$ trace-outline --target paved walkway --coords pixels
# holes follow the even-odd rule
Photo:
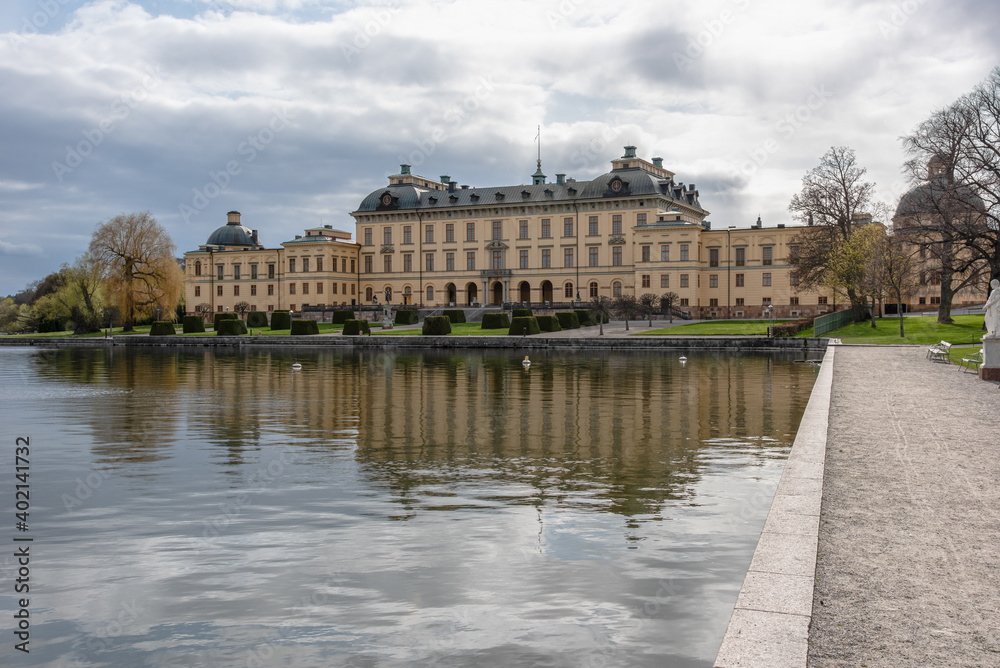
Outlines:
[[[908,668],[1000,666],[1000,392],[996,383],[984,382],[959,367],[926,361],[923,347],[840,347],[836,349],[808,660],[809,668]]]

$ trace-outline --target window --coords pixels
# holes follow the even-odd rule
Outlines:
[[[622,246],[614,246],[612,249],[612,254],[613,266],[622,266]]]
[[[255,284],[250,286],[250,295],[252,296],[256,296],[257,294],[257,287]]]
[[[680,306],[689,306],[689,298],[681,298],[680,301]]]
[[[799,297],[795,296],[797,297],[790,297],[789,305],[795,306],[799,305]]]
[[[270,283],[267,287],[267,292],[268,296],[273,296],[274,294],[274,285]]]
[[[492,223],[492,240],[500,240],[503,238],[502,233],[502,221],[494,220]]]
[[[268,279],[274,279],[275,277],[275,265],[273,264],[268,264]]]
[[[335,281],[332,284],[332,294],[337,294],[338,292],[338,285]]]
[[[710,248],[709,251],[709,267],[719,267],[719,248]]]
[[[351,290],[350,289],[351,295],[355,295],[356,285],[352,283],[350,286]],[[344,292],[346,295],[346,284],[343,285],[344,289],[345,288]]]
[[[669,274],[661,274],[660,278],[660,282],[661,288],[669,288]]]
[[[709,288],[718,288],[718,274],[709,274]]]
[[[503,269],[503,255],[502,251],[496,250],[498,251],[492,251],[491,255],[492,257],[492,269]]]
[[[372,245],[372,228],[364,228],[364,245]]]
[[[387,226],[383,228],[383,245],[390,245],[392,242],[392,228]]]
[[[433,286],[429,285],[426,288],[426,301],[431,302],[434,300],[434,290]]]
[[[541,231],[540,236],[543,238],[551,238],[550,219],[541,219]]]
[[[789,274],[789,284],[792,286],[796,286],[800,283],[797,276],[794,272]]]
[[[454,233],[454,224],[450,223],[446,223],[446,237],[445,241],[452,244],[455,240]]]
[[[294,283],[289,283],[289,294],[293,295],[296,294],[296,284]]]
[[[771,298],[769,297],[763,297],[762,300],[762,304],[763,306],[767,306],[771,305]]]
[[[588,253],[589,251],[589,266],[594,267],[598,266],[599,262],[599,249],[596,247],[590,247]]]
[[[595,281],[589,284],[589,294],[591,298],[598,296],[598,283]]]
[[[569,268],[574,267],[574,248],[564,248],[564,267]]]
[[[323,283],[321,282],[317,282],[316,287],[316,294],[318,295],[323,294]]]
[[[523,249],[519,251],[519,268],[524,269],[529,268],[529,253],[527,249]]]
[[[651,247],[647,245],[643,245],[641,248],[641,254],[642,262],[650,262],[650,257]]]
[[[598,226],[598,216],[589,216],[589,225],[588,234],[591,236],[597,236],[599,227]]]
[[[772,265],[773,261],[773,246],[763,246],[762,249],[762,264],[766,266]]]
[[[621,297],[622,291],[622,285],[619,281],[615,281],[612,286],[612,291],[613,297]]]
[[[680,287],[683,288],[689,287],[689,274],[680,274]]]
[[[746,262],[745,260],[746,256],[746,247],[739,247],[735,249],[736,253],[735,264],[737,266],[745,266]]]
[[[824,296],[819,296],[818,299],[817,304],[822,305],[826,305],[828,302],[828,297]]]
[[[403,226],[403,239],[402,244],[412,244],[412,226],[408,225]]]
[[[322,272],[323,270],[323,258],[316,258],[316,271],[318,272]]]
[[[660,258],[662,262],[667,262],[670,260],[669,253],[670,248],[669,245],[661,245],[660,250],[661,258]]]
[[[647,213],[637,213],[637,226],[646,226],[647,222]]]
[[[766,272],[762,274],[762,286],[767,287],[771,286],[771,273]]]
[[[304,272],[308,272],[309,270],[309,259],[307,258],[303,258],[302,267],[302,271]]]
[[[223,295],[223,286],[219,285],[218,287],[217,285],[217,296],[222,297]]]
[[[574,236],[574,223],[573,218],[564,218],[564,229],[563,236],[568,237]]]
[[[641,283],[643,288],[650,288],[651,279],[650,275],[644,273],[641,277]]]
[[[573,287],[573,283],[566,283],[564,289],[564,295],[566,299],[572,299],[574,295]]]
[[[434,271],[434,253],[425,253],[425,271],[430,272]]]
[[[223,312],[223,307],[222,305],[218,305],[217,308],[217,312]]]
[[[196,297],[200,297],[201,295],[201,286],[195,286],[194,291],[194,296]]]
[[[290,259],[289,260],[289,273],[295,273],[296,271],[296,259],[292,258]]]
[[[433,225],[425,225],[425,243],[434,243],[434,229]]]
[[[612,215],[612,235],[622,235],[622,215]]]
[[[741,273],[737,273],[735,276],[735,287],[744,287],[745,283],[745,274]]]
[[[403,254],[403,271],[409,273],[407,272],[412,272],[412,254],[406,253],[408,254]]]
[[[218,265],[217,266],[217,280],[223,280],[224,276],[224,265],[220,264]]]
[[[194,270],[195,276],[201,276],[202,274],[202,266],[200,261],[196,261],[194,266]]]
[[[800,253],[800,245],[789,245],[788,250],[788,256],[789,260],[797,259]]]
[[[268,312],[270,312],[274,310],[274,306],[275,305],[271,304],[269,305],[268,306]]]
[[[919,300],[919,304],[924,305],[926,304],[926,297],[920,297]]]
[[[309,294],[309,284],[304,282],[302,284],[302,294],[304,295]]]
[[[467,271],[474,271],[476,266],[475,256],[475,252],[467,252]]]
[[[351,259],[351,267],[350,271],[351,273],[355,273],[355,259]]]
[[[387,273],[391,272],[392,268],[391,264],[392,256],[388,254],[383,256],[383,265],[384,263],[383,271]]]
[[[684,262],[689,261],[689,244],[680,244],[680,261]]]
[[[250,264],[250,278],[255,281],[258,277],[258,264]]]
[[[364,261],[364,265],[365,273],[373,273],[373,260],[372,256],[365,256]]]
[[[741,297],[735,298],[736,306],[744,306],[745,304],[745,298]]]
[[[455,269],[455,256],[454,252],[447,252],[446,255],[446,270],[452,273]]]
[[[716,298],[710,298],[709,302],[709,306],[712,307],[717,307],[718,305],[718,299]]]
[[[551,249],[542,249],[542,268],[547,268],[551,267]]]
[[[467,226],[466,235],[466,241],[475,241],[475,222],[468,222],[466,228]]]

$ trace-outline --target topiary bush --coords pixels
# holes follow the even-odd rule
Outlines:
[[[354,318],[354,314],[353,310],[337,310],[332,313],[331,322],[334,324],[344,324],[349,320]]]
[[[310,319],[293,319],[291,323],[290,331],[291,335],[315,335],[319,334],[318,322]]]
[[[246,322],[248,328],[262,328],[268,326],[267,316],[265,312],[257,311],[252,311],[247,315]]]
[[[215,313],[213,320],[213,328],[218,330],[220,322],[228,320],[239,320],[239,316],[235,313],[227,313]]]
[[[290,329],[291,325],[291,318],[289,310],[277,310],[272,312],[271,319],[271,330],[277,330]]]
[[[189,316],[184,316],[182,320],[182,329],[183,333],[202,333],[206,332],[204,320],[200,315],[191,315]]]
[[[395,312],[395,318],[394,323],[398,325],[403,325],[416,324],[418,321],[418,314],[417,310],[409,309],[400,309]]]
[[[344,324],[342,335],[349,335],[370,334],[370,329],[369,322],[366,320],[348,319]]]
[[[528,335],[541,333],[536,317],[521,317],[514,317],[511,322],[508,334],[521,336],[525,331]]]
[[[152,323],[149,334],[152,336],[156,336],[175,335],[176,333],[173,322],[169,321],[156,321]]]
[[[485,313],[483,316],[481,329],[508,329],[510,326],[510,320],[507,314],[502,312],[500,313]]]
[[[461,309],[449,309],[443,311],[443,315],[449,317],[451,323],[467,323],[465,311]]]
[[[540,316],[535,316],[539,329],[545,332],[552,332],[559,331],[562,329],[557,318],[552,315],[538,315]]]
[[[575,310],[574,312],[577,316],[580,327],[584,327],[596,325],[596,321],[592,318],[590,310]]]
[[[514,308],[512,314],[512,318],[525,317],[532,317],[533,315],[532,309],[528,308]]]
[[[217,322],[215,329],[217,335],[222,336],[227,336],[246,335],[248,330],[245,323],[238,319],[224,319]]]
[[[446,335],[451,333],[451,322],[449,316],[428,316],[424,318],[422,329],[422,335]]]
[[[578,316],[575,312],[569,311],[571,312],[557,312],[556,317],[561,328],[564,329],[575,329],[581,326]]]

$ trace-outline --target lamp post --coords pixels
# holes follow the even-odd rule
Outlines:
[[[732,319],[731,293],[732,285],[732,266],[733,262],[732,258],[731,231],[737,226],[728,226],[727,230],[727,318]]]
[[[773,338],[773,306],[769,304],[767,307],[767,311],[769,324],[768,329],[768,336]]]

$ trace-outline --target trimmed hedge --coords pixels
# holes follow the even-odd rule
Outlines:
[[[252,311],[247,314],[246,323],[249,328],[262,328],[268,326],[267,316],[265,312],[257,311]]]
[[[216,334],[222,336],[246,335],[248,330],[245,323],[237,318],[238,319],[224,319],[219,321],[216,326]]]
[[[533,315],[532,309],[528,308],[515,308],[512,312],[512,318],[525,317],[532,317]]]
[[[213,329],[218,330],[220,322],[228,320],[239,320],[239,316],[235,313],[222,312],[224,313],[215,313],[213,320]]]
[[[538,334],[541,332],[538,321],[535,317],[525,317],[515,317],[512,319],[508,334],[521,336],[526,329],[527,334]]]
[[[422,329],[422,335],[446,335],[451,333],[451,322],[449,316],[428,316],[424,318]]]
[[[560,311],[555,314],[559,324],[562,329],[575,329],[581,326],[578,316],[575,312],[564,312]]]
[[[295,319],[291,321],[290,334],[293,335],[314,335],[319,334],[318,322],[310,319]]]
[[[535,317],[536,322],[537,321],[539,329],[545,332],[550,332],[561,331],[561,327],[559,321],[555,316],[549,315],[540,315]]]
[[[774,337],[789,337],[794,336],[800,332],[813,327],[815,318],[805,318],[794,321],[785,323],[776,323],[771,330]]]
[[[395,312],[395,317],[394,324],[401,325],[405,325],[416,324],[418,321],[418,314],[417,310],[409,309],[400,309]]]
[[[169,321],[157,321],[152,324],[149,332],[150,336],[154,336],[175,335],[176,333],[173,322]]]
[[[467,323],[465,311],[461,309],[450,309],[443,311],[443,315],[449,317],[451,323]]]
[[[354,314],[353,310],[337,310],[332,313],[331,320],[332,324],[344,324],[349,320],[354,319]]]
[[[502,313],[485,313],[483,316],[481,329],[509,329],[510,325],[510,319],[506,313],[500,312]]]
[[[271,329],[276,330],[291,329],[291,320],[290,311],[286,310],[277,310],[272,312],[271,319]]]
[[[592,318],[590,310],[575,310],[574,312],[577,316],[580,327],[584,327],[596,325],[596,321]]]
[[[370,329],[369,322],[366,320],[348,319],[344,324],[342,335],[349,335],[370,334]]]
[[[184,316],[182,320],[182,329],[183,333],[202,333],[206,332],[204,320],[200,315],[191,315],[189,316]]]

